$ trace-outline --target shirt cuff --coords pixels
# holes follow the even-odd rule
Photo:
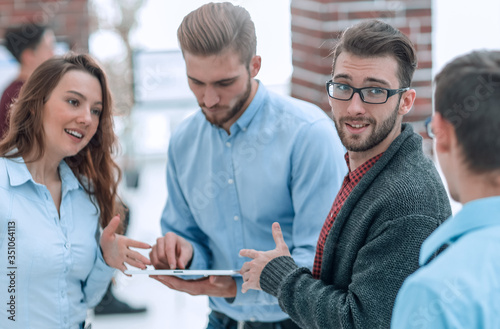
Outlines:
[[[277,297],[281,284],[285,277],[292,273],[295,270],[299,268],[291,256],[281,256],[271,260],[264,268],[261,274],[260,279],[260,285],[262,290],[276,297]]]
[[[110,278],[114,275],[115,268],[109,266],[104,260],[101,248],[99,246],[97,253],[97,258],[93,270],[101,271],[103,274],[109,276]]]
[[[209,269],[207,262],[202,255],[203,255],[202,250],[198,248],[195,244],[192,244],[193,248],[193,256],[191,260],[191,263],[189,263],[185,265],[190,265],[185,269],[190,269],[197,270],[201,269],[204,270]]]

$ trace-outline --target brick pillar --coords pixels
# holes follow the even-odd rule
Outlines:
[[[411,39],[417,49],[418,68],[414,75],[412,86],[417,91],[417,97],[413,108],[410,113],[405,116],[405,121],[420,121],[431,114],[431,96],[432,92],[431,83],[432,52],[431,35],[432,29],[431,22],[431,0],[383,1],[354,1],[304,0],[291,0],[291,12],[293,69],[291,89],[292,96],[317,104],[328,113],[330,110],[324,84],[331,76],[332,57],[330,55],[332,49],[344,29],[359,22],[364,19],[380,19],[399,29]]]
[[[11,25],[31,22],[42,25],[48,25],[52,27],[58,41],[62,41],[67,42],[69,47],[76,52],[88,52],[89,22],[88,0],[47,0],[43,1],[35,0],[0,0],[0,38],[3,38],[5,28]]]

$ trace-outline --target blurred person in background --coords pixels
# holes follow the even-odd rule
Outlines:
[[[20,65],[18,74],[14,81],[11,82],[3,92],[0,102],[0,141],[8,126],[8,116],[11,104],[18,97],[21,87],[39,65],[54,55],[55,43],[55,39],[53,31],[46,26],[29,23],[10,27],[6,29],[4,36],[4,45],[17,61]]]
[[[116,192],[121,173],[112,157],[116,146],[116,138],[113,131],[112,100],[105,74],[90,56],[70,54],[64,57],[54,57],[41,64],[27,80],[12,108],[8,131],[0,146],[0,251],[3,255],[0,264],[7,272],[0,276],[0,299],[7,304],[0,322],[0,328],[73,329],[84,328],[88,308],[94,307],[102,298],[114,272],[114,268],[125,271],[125,263],[141,268],[150,263],[148,259],[129,247],[150,249],[148,244],[129,239],[118,233],[123,231],[120,218],[124,218],[124,210]]]
[[[426,239],[420,251],[420,269],[405,281],[397,297],[393,313],[391,327],[396,329],[403,328],[446,328],[489,329],[500,328],[500,260],[498,253],[500,246],[500,57],[500,51],[477,51],[459,57],[450,62],[435,78],[434,113],[431,125],[435,143],[435,150],[452,198],[463,204],[462,210],[449,219]]]
[[[227,2],[206,4],[186,15],[178,30],[178,37],[185,61],[189,85],[199,104],[201,110],[180,124],[170,140],[168,155],[167,176],[168,198],[161,221],[163,237],[158,239],[149,256],[157,269],[240,269],[245,260],[237,255],[241,248],[270,247],[273,243],[270,226],[272,222],[278,221],[282,224],[285,240],[290,244],[292,256],[298,264],[311,268],[314,256],[314,250],[322,223],[347,170],[343,157],[344,151],[332,121],[321,109],[309,103],[273,93],[255,78],[261,67],[261,57],[256,54],[256,39],[254,23],[245,9]],[[210,309],[208,328],[220,329],[253,328],[298,328],[280,308],[276,298],[264,292],[241,293],[242,277],[213,277],[197,280],[185,280],[175,277],[157,276],[156,279],[173,289],[196,295],[208,295]]]
[[[433,162],[423,153],[421,136],[414,132],[410,123],[403,123],[403,116],[411,110],[416,96],[415,90],[410,88],[417,61],[415,50],[409,38],[390,25],[378,20],[365,20],[345,30],[333,51],[332,78],[326,85],[334,121],[343,144],[347,150],[346,159],[349,171],[325,221],[317,245],[313,271],[303,267],[291,257],[278,223],[273,223],[273,235],[276,242],[275,249],[270,251],[242,250],[240,255],[254,259],[244,264],[241,271],[244,281],[243,292],[259,288],[278,298],[281,308],[302,328],[340,328],[347,329],[386,328],[390,326],[392,308],[398,291],[406,277],[418,268],[418,253],[422,243],[451,213],[448,196]]]

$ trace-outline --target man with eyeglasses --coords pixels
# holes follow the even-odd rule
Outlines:
[[[434,164],[423,154],[421,137],[414,132],[411,125],[402,123],[403,116],[410,111],[415,99],[415,92],[410,86],[412,75],[417,65],[414,48],[408,38],[389,24],[370,19],[345,30],[334,51],[332,78],[326,85],[335,124],[341,140],[348,151],[345,156],[349,170],[322,229],[317,245],[313,271],[298,266],[290,256],[278,223],[273,223],[273,234],[277,249],[265,252],[242,250],[239,254],[253,259],[242,266],[243,290],[261,289],[277,297],[281,307],[301,328],[389,328],[395,297],[404,279],[418,268],[418,251],[423,240],[451,214],[448,197]]]

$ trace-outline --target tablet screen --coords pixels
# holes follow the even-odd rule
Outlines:
[[[132,270],[127,270],[123,273],[131,275],[143,274],[150,275],[163,275],[184,276],[188,275],[205,276],[211,276],[215,275],[220,276],[238,276],[240,275],[239,271],[235,270],[185,270],[177,269],[173,270],[157,269],[159,270],[151,269],[142,270],[138,269]]]

